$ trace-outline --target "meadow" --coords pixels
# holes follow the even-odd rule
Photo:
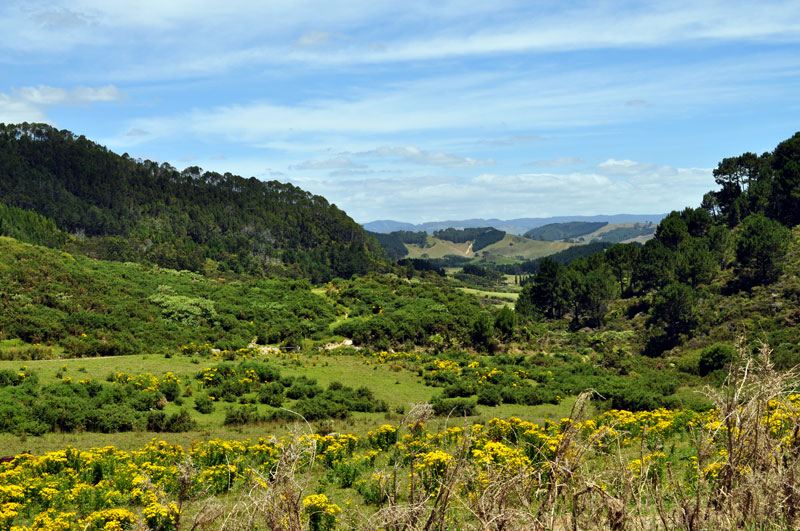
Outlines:
[[[436,418],[430,404],[418,403],[400,417],[388,418],[364,431],[319,432],[309,423],[297,423],[280,431],[263,424],[259,435],[253,432],[181,442],[153,439],[125,449],[108,444],[94,447],[71,446],[16,456],[0,465],[0,524],[5,529],[228,529],[494,529],[683,528],[690,529],[759,527],[789,528],[797,524],[797,435],[800,431],[800,395],[793,393],[794,375],[774,372],[766,345],[755,355],[742,349],[721,390],[708,392],[715,407],[703,412],[664,409],[636,412],[613,410],[599,413],[590,408],[592,393],[581,393],[563,416],[538,423],[515,416],[476,419],[448,415]],[[100,374],[101,366],[85,366],[86,374]],[[391,369],[377,378],[392,378]]]

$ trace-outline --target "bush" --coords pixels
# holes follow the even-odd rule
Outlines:
[[[473,415],[477,402],[475,399],[460,398],[444,398],[440,396],[433,399],[432,404],[434,411],[437,415],[462,416],[468,416]]]
[[[495,406],[501,403],[503,400],[500,390],[495,386],[486,385],[479,391],[478,396],[477,403],[482,405],[491,406]]]
[[[196,428],[196,423],[185,409],[179,412],[168,416],[162,411],[155,411],[148,414],[147,421],[147,431],[162,432],[170,432],[174,433],[190,431]]]
[[[705,376],[717,370],[724,369],[730,363],[733,358],[734,350],[730,345],[722,344],[716,344],[705,348],[701,353],[698,365],[698,371],[701,376]]]
[[[259,416],[257,409],[252,406],[245,405],[240,407],[232,407],[226,410],[224,425],[228,426],[231,425],[243,425],[265,420],[263,417]]]
[[[336,418],[341,419],[346,418],[349,414],[347,407],[343,404],[336,402],[318,396],[316,397],[302,400],[297,403],[295,407],[296,412],[303,416],[308,421]]]
[[[199,395],[195,397],[195,408],[199,413],[204,414],[210,414],[214,409],[214,403],[208,395]]]
[[[461,380],[444,388],[442,392],[442,396],[447,398],[464,397],[469,397],[475,394],[474,386],[469,382],[464,380]]]
[[[261,388],[258,394],[258,401],[263,404],[266,404],[272,407],[281,407],[285,398],[284,389],[282,385],[277,382],[273,382]]]

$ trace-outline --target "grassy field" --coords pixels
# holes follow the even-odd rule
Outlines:
[[[483,257],[488,261],[492,262],[517,261],[530,260],[547,256],[566,249],[576,244],[561,242],[549,242],[532,240],[519,236],[508,234],[502,240],[489,246],[480,250],[477,254]]]
[[[568,248],[576,244],[561,242],[549,242],[532,240],[516,235],[507,234],[503,239],[476,252],[472,251],[471,242],[457,244],[430,236],[428,238],[428,246],[422,247],[415,245],[406,245],[410,258],[442,258],[447,255],[454,255],[472,258],[480,257],[490,262],[501,263],[512,263],[520,261],[534,259],[550,255]]]
[[[507,306],[513,309],[515,302],[519,296],[518,292],[489,291],[472,288],[460,287],[459,289],[467,293],[473,294],[486,299],[499,301],[502,304],[496,304],[499,306]]]
[[[427,386],[417,372],[403,368],[398,364],[374,364],[359,356],[345,356],[320,352],[272,358],[272,362],[279,368],[282,376],[304,376],[315,379],[325,389],[334,380],[351,387],[366,386],[373,391],[376,400],[385,400],[390,407],[387,413],[353,413],[348,419],[316,422],[307,425],[299,418],[300,429],[317,430],[322,426],[333,431],[362,434],[387,422],[397,424],[415,403],[430,401],[442,388]],[[186,407],[199,425],[197,430],[181,433],[157,433],[142,431],[109,434],[95,433],[51,433],[36,437],[28,435],[0,434],[0,455],[15,455],[25,451],[40,453],[71,446],[82,449],[112,445],[121,449],[138,448],[154,438],[184,445],[212,438],[231,439],[252,439],[273,435],[279,436],[297,429],[291,422],[265,422],[236,427],[223,426],[225,408],[235,404],[218,403],[211,414],[201,414],[194,410],[194,397],[185,397],[182,407],[170,402],[164,410],[168,415]],[[175,374],[183,384],[191,383],[197,389],[199,384],[195,377],[202,369],[216,365],[215,360],[179,355],[168,358],[162,355],[115,356],[117,357],[26,361],[0,361],[0,369],[20,370],[25,367],[36,372],[42,384],[55,383],[66,377],[76,380],[88,378],[104,382],[109,374],[119,372],[134,374],[149,373],[159,378],[168,372]],[[567,397],[559,405],[546,404],[537,406],[503,405],[492,407],[478,406],[476,414],[468,418],[468,422],[481,422],[494,417],[516,416],[529,421],[540,423],[547,419],[559,419],[568,415],[574,399]],[[294,401],[288,399],[283,406],[291,410]],[[450,424],[463,423],[465,419],[448,419]],[[258,404],[259,412],[266,413],[268,406]]]
[[[468,257],[472,257],[475,255],[471,251],[471,243],[462,243],[458,244],[448,241],[439,239],[428,235],[427,244],[424,248],[417,245],[407,244],[406,247],[408,249],[410,258],[441,258],[447,255],[454,255]]]

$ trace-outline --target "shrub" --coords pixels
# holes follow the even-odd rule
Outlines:
[[[265,419],[259,415],[257,410],[254,406],[244,405],[246,406],[232,407],[226,410],[224,425],[241,425],[254,423]]]
[[[469,416],[473,414],[477,403],[476,399],[458,398],[444,398],[440,396],[433,399],[432,404],[434,411],[437,415],[464,416]]]
[[[477,403],[482,405],[491,406],[496,406],[502,402],[502,396],[500,390],[495,386],[486,385],[479,390]]]
[[[349,411],[344,404],[336,402],[318,396],[313,398],[301,400],[295,405],[295,410],[308,421],[335,418],[344,419],[349,415]]]
[[[723,369],[729,364],[733,357],[734,351],[730,345],[722,344],[716,344],[705,348],[701,353],[698,365],[698,371],[701,376],[705,376],[717,370]]]
[[[179,412],[168,416],[162,411],[155,411],[148,414],[147,421],[147,431],[162,432],[170,432],[174,433],[190,431],[196,428],[196,423],[185,409]]]
[[[208,414],[214,411],[214,404],[208,395],[199,395],[195,397],[195,408],[199,413],[204,414]]]
[[[258,394],[258,401],[263,404],[266,404],[272,407],[281,407],[285,398],[284,389],[282,385],[277,382],[273,382],[261,388]]]

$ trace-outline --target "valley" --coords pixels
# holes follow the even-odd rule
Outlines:
[[[14,530],[248,528],[254,521],[294,529],[479,528],[505,518],[509,526],[559,527],[568,514],[578,528],[598,521],[685,528],[688,512],[702,513],[705,524],[735,521],[747,527],[770,517],[790,527],[795,520],[789,503],[747,508],[742,493],[797,492],[795,448],[800,419],[796,369],[800,360],[800,228],[796,169],[800,163],[800,132],[763,155],[755,168],[749,156],[726,158],[714,172],[720,189],[708,192],[700,205],[669,213],[655,226],[644,222],[565,221],[530,229],[533,239],[489,226],[369,233],[325,199],[289,185],[162,165],[122,157],[71,133],[35,123],[3,127],[0,141],[0,268],[0,455],[0,524]],[[738,184],[749,170],[749,187]]]

